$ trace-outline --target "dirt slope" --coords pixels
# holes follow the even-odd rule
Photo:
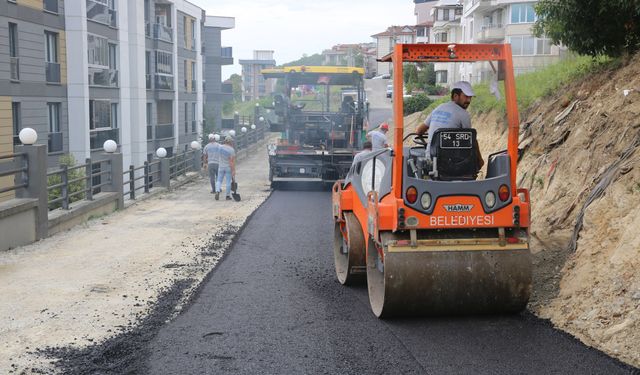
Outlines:
[[[525,113],[521,113],[521,127],[520,146],[525,152],[520,162],[518,182],[531,191],[533,225],[531,229],[535,268],[533,296],[529,308],[541,317],[550,319],[555,326],[570,333],[586,343],[635,366],[640,365],[640,214],[640,133],[640,56],[621,69],[604,71],[568,85],[562,91],[535,104]],[[484,155],[506,148],[506,124],[502,117],[494,113],[474,116],[473,125],[477,130]],[[405,127],[407,131],[414,129],[418,122],[424,119],[424,113],[407,116]]]

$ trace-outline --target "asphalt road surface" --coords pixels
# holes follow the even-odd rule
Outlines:
[[[336,280],[333,267],[332,242],[333,231],[329,192],[297,191],[275,191],[249,221],[233,246],[202,287],[190,306],[178,317],[164,326],[142,352],[149,354],[142,366],[148,374],[605,374],[622,374],[636,371],[582,344],[528,313],[506,316],[378,320],[371,312],[366,287],[343,287]]]

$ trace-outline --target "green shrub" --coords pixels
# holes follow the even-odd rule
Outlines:
[[[405,116],[409,114],[421,111],[425,109],[431,105],[432,101],[426,94],[418,94],[404,100],[404,114]]]

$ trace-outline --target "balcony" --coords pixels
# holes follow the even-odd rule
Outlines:
[[[58,63],[50,62],[46,62],[45,64],[46,76],[46,82],[49,83],[58,83],[58,85],[61,81],[60,74],[60,64]]]
[[[153,25],[154,27],[154,38],[158,40],[162,40],[171,43],[173,42],[173,29],[170,27],[163,24],[159,24],[157,23]]]
[[[63,133],[59,132],[55,132],[57,133],[49,133],[48,136],[48,153],[54,153],[63,151]]]
[[[155,79],[155,89],[158,90],[172,90],[174,89],[173,80],[173,76],[164,75],[160,74],[156,74]]]
[[[155,136],[156,139],[164,139],[173,138],[174,136],[174,125],[172,124],[160,124],[155,126],[156,129]]]
[[[110,26],[115,28],[117,24],[116,22],[117,16],[116,18],[117,13],[114,9],[110,9],[108,5],[99,0],[86,0],[87,12],[87,19]]]
[[[10,57],[10,79],[13,80],[19,80],[20,75],[19,72],[19,58],[17,57]]]
[[[152,88],[153,76],[151,74],[147,74],[145,75],[146,79],[146,88],[147,90],[151,90]]]
[[[110,139],[113,140],[117,143],[119,143],[119,129],[105,129],[103,130],[92,130],[90,133],[90,146],[91,150],[95,150],[102,149],[105,141]]]
[[[118,70],[116,70],[105,68],[95,68],[89,67],[89,86],[112,87],[118,87]]]
[[[476,42],[484,43],[491,42],[495,42],[504,40],[505,36],[505,28],[500,24],[490,24],[486,25],[483,25],[481,31],[476,34]]]
[[[491,8],[496,5],[496,0],[466,0],[464,3],[464,15],[468,15],[476,11],[483,11]]]
[[[43,0],[43,9],[46,11],[53,13],[58,13],[58,0]]]

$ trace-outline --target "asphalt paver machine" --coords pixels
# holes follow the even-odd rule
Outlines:
[[[284,184],[297,182],[332,183],[346,176],[355,154],[360,148],[362,144],[363,124],[368,116],[364,87],[364,69],[356,67],[334,66],[292,66],[283,68],[265,69],[260,71],[265,79],[274,78],[282,80],[282,91],[274,95],[273,107],[276,117],[275,121],[270,122],[270,131],[282,133],[278,143],[269,149],[270,179],[272,186],[276,188]]]
[[[381,61],[392,62],[395,77],[403,77],[403,63],[418,62],[489,62],[504,83],[508,126],[508,148],[488,156],[486,176],[482,179],[475,179],[478,171],[475,147],[477,142],[475,129],[439,129],[431,139],[413,134],[404,135],[403,120],[402,79],[394,80],[394,137],[392,149],[373,151],[364,159],[352,165],[346,178],[335,183],[332,192],[333,217],[335,221],[334,254],[337,278],[343,285],[367,281],[371,308],[377,317],[401,315],[437,315],[516,312],[525,308],[529,298],[532,279],[532,264],[529,246],[530,206],[528,190],[516,187],[519,121],[510,45],[489,44],[457,45],[435,44],[400,44]],[[405,138],[413,141],[412,146],[404,146]]]

